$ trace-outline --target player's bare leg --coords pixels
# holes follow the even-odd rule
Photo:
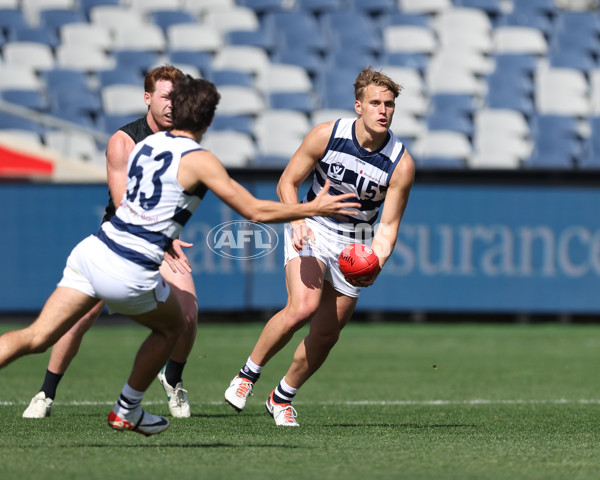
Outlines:
[[[185,325],[184,330],[177,343],[171,357],[174,360],[178,362],[185,362],[192,351],[197,331],[198,309],[194,281],[191,273],[187,273],[173,272],[167,264],[163,263],[160,268],[161,275],[170,285],[181,306],[185,319]]]
[[[78,352],[84,335],[91,327],[100,315],[104,307],[104,302],[97,300],[97,304],[74,324],[53,346],[48,366],[48,370],[56,374],[64,374],[71,362]]]
[[[31,400],[28,406],[23,413],[23,418],[44,418],[49,416],[52,410],[57,388],[63,376],[79,349],[84,335],[94,323],[102,311],[104,304],[102,301],[97,301],[96,305],[75,323],[54,345],[51,351],[50,359],[45,374],[43,383],[39,391]]]
[[[165,302],[159,302],[156,309],[145,314],[130,316],[133,320],[149,328],[151,332],[138,351],[131,375],[128,382],[133,389],[145,391],[149,386],[172,353],[178,339],[184,329],[184,322],[182,310],[175,295],[171,292],[169,296]]]
[[[170,284],[171,290],[178,300],[181,306],[185,320],[184,329],[177,342],[169,360],[159,374],[158,378],[166,393],[171,414],[176,417],[183,418],[190,417],[191,413],[186,391],[183,386],[182,376],[184,367],[193,348],[197,330],[197,322],[198,312],[194,281],[190,272],[173,272],[170,266],[163,262],[160,269],[161,275]]]
[[[292,364],[284,378],[289,385],[296,389],[300,388],[322,365],[339,338],[341,331],[352,315],[358,299],[346,296],[336,291],[329,282],[325,282],[323,297],[319,310],[312,319],[308,335],[301,341],[295,352]]]
[[[22,356],[34,353],[41,353],[45,351],[56,342],[87,312],[99,301],[74,289],[63,287],[58,287],[55,291],[50,295],[38,317],[32,324],[25,328],[8,332],[0,337],[0,367],[3,367]]]
[[[171,354],[184,327],[183,313],[175,295],[171,292],[165,303],[159,303],[156,309],[145,314],[130,316],[137,322],[149,328],[152,332],[141,345],[135,358],[133,368],[128,380],[121,392],[119,399],[109,415],[108,420],[109,426],[118,431],[131,430],[147,436],[160,433],[170,427],[167,418],[147,413],[142,409],[141,404],[145,392]]]
[[[311,319],[319,307],[324,283],[325,267],[322,262],[313,257],[297,257],[288,262],[286,266],[286,284],[288,292],[288,300],[286,306],[269,320],[265,326],[250,356],[256,364],[263,366],[288,343],[295,333]]]
[[[225,399],[227,403],[239,412],[244,408],[248,398],[252,394],[254,382],[258,380],[261,371],[266,363],[290,341],[296,331],[309,321],[320,304],[325,267],[320,261],[313,257],[297,257],[288,262],[286,266],[286,284],[288,292],[288,300],[286,306],[269,320],[265,326],[248,360],[237,376],[233,378],[225,392]]]
[[[312,318],[308,335],[302,340],[296,350],[292,364],[287,373],[269,396],[265,404],[267,412],[273,417],[276,425],[296,427],[300,425],[296,422],[297,412],[292,406],[292,402],[298,390],[310,376],[320,368],[338,339],[341,331],[351,316],[358,299],[343,295],[336,291],[329,282],[325,282],[322,299],[318,310]]]

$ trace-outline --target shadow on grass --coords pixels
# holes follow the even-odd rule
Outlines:
[[[373,427],[396,428],[428,429],[461,428],[475,428],[478,426],[474,424],[401,424],[379,423],[358,423],[354,424],[337,424],[323,425],[324,428],[356,428]]]
[[[192,443],[188,444],[178,443],[170,443],[164,444],[145,445],[136,444],[134,445],[118,445],[119,448],[129,448],[133,449],[146,448],[155,448],[159,449],[170,448],[184,448],[188,449],[203,448],[235,448],[246,449],[251,448],[304,449],[309,449],[313,447],[304,447],[296,445],[268,444],[254,444],[250,446],[245,444],[210,443],[203,444],[201,443]],[[74,444],[68,448],[115,448],[114,444]]]

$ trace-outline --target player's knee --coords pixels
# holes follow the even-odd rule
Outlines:
[[[44,353],[51,347],[53,343],[52,339],[48,336],[33,332],[29,338],[29,351],[34,354]]]
[[[328,350],[332,348],[336,344],[339,339],[340,335],[340,331],[334,331],[330,332],[327,332],[315,335],[315,337],[319,344],[321,349]]]
[[[195,331],[197,326],[198,318],[198,309],[196,304],[184,307],[184,309],[185,329],[191,331]]]
[[[318,301],[305,300],[301,302],[296,302],[288,306],[287,310],[287,314],[288,322],[294,325],[298,325],[302,326],[306,324],[315,314],[317,310],[319,305]]]

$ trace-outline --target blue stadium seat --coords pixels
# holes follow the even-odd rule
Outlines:
[[[179,50],[172,50],[167,53],[170,64],[184,64],[191,65],[199,69],[204,77],[208,77],[211,70],[212,60],[212,56],[209,52],[203,51]]]
[[[3,113],[0,117],[0,130],[9,129],[14,129],[30,131],[36,133],[41,136],[45,133],[46,129],[44,126],[37,123],[31,120],[11,114],[7,113]]]
[[[546,37],[550,36],[553,29],[553,25],[549,18],[542,11],[533,9],[525,11],[517,10],[503,15],[498,19],[497,26],[518,26],[534,28],[543,32]]]
[[[231,130],[244,133],[252,136],[254,135],[253,128],[252,117],[247,115],[220,115],[217,113],[213,119],[210,127],[211,131],[216,131]]]
[[[238,0],[238,4],[245,7],[249,8],[253,10],[258,14],[262,14],[270,12],[279,12],[288,10],[287,4],[287,0]]]
[[[426,126],[429,131],[439,130],[460,132],[472,138],[474,133],[474,127],[473,122],[467,115],[456,112],[434,112],[429,113],[425,118]]]
[[[544,142],[540,140],[534,143],[534,149],[531,156],[523,162],[523,167],[531,169],[572,169],[575,167],[576,159],[580,157],[581,151],[580,147],[576,141],[566,141],[561,144]]]
[[[309,12],[312,14],[320,14],[328,12],[338,11],[342,11],[345,5],[343,0],[297,0],[296,3],[297,7],[301,10]]]
[[[473,8],[482,10],[486,12],[489,16],[495,16],[499,15],[503,13],[502,4],[502,0],[453,0],[453,5],[457,7]]]
[[[531,132],[534,137],[545,138],[549,137],[560,138],[579,138],[578,120],[575,117],[571,116],[544,114],[540,114],[533,117],[531,121]]]
[[[274,92],[269,94],[269,107],[272,109],[282,109],[295,110],[307,113],[311,113],[316,107],[313,97],[310,94],[302,92]]]
[[[561,31],[563,30],[568,31],[576,30],[585,32],[589,35],[596,35],[600,34],[600,16],[588,11],[573,11],[559,10],[556,12],[555,25],[555,31]]]
[[[329,68],[341,68],[354,69],[357,73],[367,66],[377,64],[377,57],[371,52],[342,48],[330,51],[326,58]]]
[[[581,50],[596,54],[600,51],[600,41],[595,33],[584,30],[558,30],[553,35],[549,45],[551,47],[561,47]]]
[[[600,169],[600,116],[594,116],[589,118],[590,130],[590,134],[585,143],[584,153],[580,159],[579,158],[578,166],[586,169]]]
[[[96,91],[87,90],[69,90],[62,89],[48,92],[51,112],[61,112],[66,111],[84,113],[94,116],[100,114],[103,110],[101,98]]]
[[[119,6],[122,2],[119,0],[80,0],[76,3],[78,3],[80,11],[85,15],[89,21],[90,10],[97,6],[104,5],[110,5]]]
[[[265,14],[263,21],[263,28],[273,32],[274,37],[279,49],[285,48],[304,49],[310,49],[322,52],[327,50],[329,46],[321,29],[314,16],[307,12],[303,11],[291,11],[287,12],[276,12]]]
[[[391,25],[396,25],[417,26],[427,28],[431,28],[429,17],[425,14],[421,13],[410,13],[396,10],[387,14],[379,19],[379,23],[382,28]]]
[[[383,52],[380,58],[380,63],[384,65],[388,65],[408,67],[417,70],[421,73],[425,73],[429,62],[429,57],[426,53],[403,52],[394,52],[396,53]]]
[[[535,88],[533,80],[528,76],[518,71],[505,70],[496,68],[494,72],[487,76],[486,81],[489,89],[504,89],[509,88],[524,94],[532,94]]]
[[[498,108],[515,110],[523,114],[527,119],[534,113],[535,109],[533,99],[529,96],[508,85],[503,88],[497,88],[489,90],[485,101],[487,108]]]
[[[82,71],[69,69],[56,68],[42,72],[41,76],[46,86],[47,91],[50,92],[59,90],[76,91],[88,91],[89,87],[86,74]]]
[[[314,82],[315,90],[320,99],[320,109],[353,109],[355,99],[353,86],[357,73],[354,69],[349,69],[339,68],[337,69],[325,70],[318,75]]]
[[[47,9],[40,11],[40,25],[52,30],[58,34],[61,26],[70,23],[75,23],[88,22],[86,17],[80,10],[56,9]]]
[[[114,50],[113,55],[116,62],[116,66],[133,68],[138,70],[143,74],[147,73],[147,71],[155,67],[159,62],[160,57],[156,52],[148,51],[123,49],[121,50]]]
[[[101,70],[96,72],[96,75],[98,82],[100,88],[116,84],[124,84],[143,85],[144,78],[137,69],[133,69],[128,67],[117,67],[110,70]]]
[[[395,0],[350,0],[350,5],[354,10],[366,13],[372,16],[383,16],[397,11],[397,5]]]
[[[21,9],[0,8],[0,28],[7,37],[9,30],[14,29],[21,29],[26,28],[29,26],[27,21]]]
[[[574,168],[576,159],[580,158],[582,154],[582,144],[580,140],[574,136],[565,134],[568,128],[569,120],[565,118],[561,120],[551,117],[541,117],[537,119],[537,125],[534,129],[533,134],[534,147],[531,157],[525,161],[524,166],[531,168],[564,168],[569,169]]]
[[[93,119],[91,114],[87,112],[67,111],[55,111],[51,113],[52,116],[62,120],[70,122],[85,127],[92,128],[96,128],[96,124]]]
[[[99,129],[104,132],[110,135],[114,133],[123,126],[141,117],[137,115],[103,114],[99,114],[96,120],[96,124]]]
[[[532,75],[536,68],[538,60],[536,56],[531,54],[518,54],[505,53],[501,54],[496,54],[493,58],[496,66],[495,69],[499,71],[517,71],[524,74]]]
[[[247,30],[238,30],[228,31],[225,36],[227,45],[247,45],[262,48],[268,52],[274,51],[275,43],[274,35],[271,30],[264,29],[262,30],[257,30],[253,31]]]
[[[567,68],[579,70],[585,73],[596,67],[596,63],[592,53],[579,49],[559,47],[551,48],[547,55],[550,66],[556,68]]]
[[[476,105],[474,96],[467,94],[435,93],[430,96],[431,109],[436,112],[446,112],[451,113],[472,115],[476,109]]]
[[[218,87],[222,85],[237,85],[249,87],[254,87],[254,81],[251,73],[238,70],[232,70],[227,69],[223,70],[212,70],[207,78]]]
[[[447,157],[425,156],[417,157],[415,159],[418,168],[431,169],[446,169],[457,170],[466,168],[466,164],[465,160],[461,158]]]
[[[39,90],[13,89],[8,89],[4,90],[0,90],[0,97],[3,101],[15,104],[26,108],[43,112],[47,111],[49,106],[47,98]]]
[[[339,50],[344,49],[355,51],[367,50],[376,53],[381,52],[383,44],[379,29],[375,25],[368,15],[352,11],[335,12],[325,13],[321,16],[321,24],[326,36],[332,47]]]
[[[60,43],[59,35],[53,29],[41,26],[36,28],[32,27],[20,27],[10,28],[8,32],[7,39],[12,42],[18,41],[25,42],[33,42],[45,44],[52,48],[56,48]]]
[[[150,21],[161,28],[165,34],[170,26],[183,23],[196,23],[197,19],[190,13],[182,10],[155,10],[149,13],[149,17]]]
[[[306,70],[311,76],[315,76],[319,72],[325,67],[325,63],[323,57],[317,52],[311,49],[297,48],[285,48],[276,50],[271,56],[271,61],[274,63],[283,63],[300,66]]]
[[[540,11],[545,13],[551,15],[555,12],[557,8],[555,4],[555,0],[513,0],[513,12],[517,12]]]

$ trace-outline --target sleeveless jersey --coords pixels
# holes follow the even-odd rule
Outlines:
[[[312,201],[321,190],[328,177],[330,181],[330,194],[354,193],[362,205],[357,214],[342,221],[327,217],[313,217],[314,220],[336,233],[353,238],[363,235],[368,239],[372,234],[374,225],[378,217],[380,209],[384,201],[391,176],[405,149],[401,141],[389,130],[387,140],[378,151],[369,151],[360,146],[355,136],[355,119],[343,118],[337,120],[325,151],[322,157],[315,166],[312,184],[303,201]]]
[[[147,122],[147,115],[140,118],[123,126],[119,130],[129,135],[136,144],[154,133]],[[108,221],[115,213],[116,209],[109,191],[108,199],[108,203],[105,209],[105,213],[102,222]]]
[[[108,222],[104,222],[96,235],[114,252],[127,259],[150,270],[158,270],[163,259],[164,253],[179,234],[197,207],[206,192],[206,187],[200,187],[194,192],[186,192],[177,181],[177,175],[181,159],[185,154],[203,149],[195,140],[185,137],[175,137],[168,132],[157,132],[136,145],[129,158],[127,168],[127,192],[115,214]]]

